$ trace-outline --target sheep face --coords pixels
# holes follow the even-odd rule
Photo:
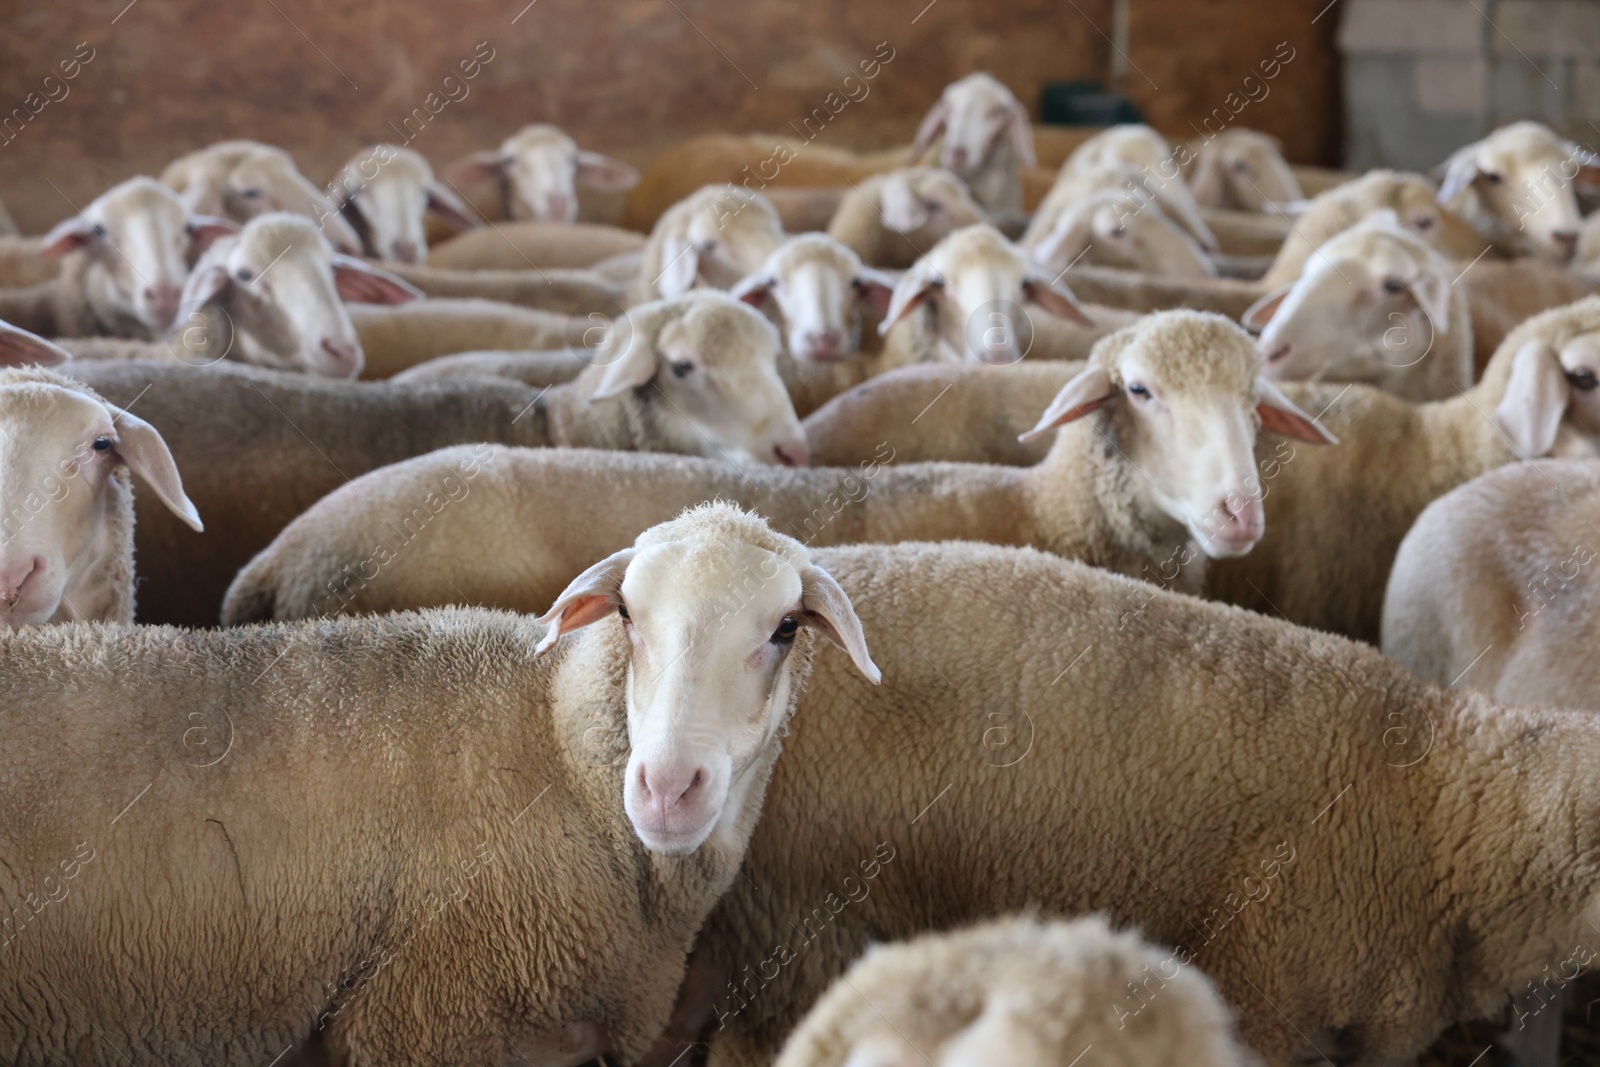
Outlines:
[[[1521,121],[1496,131],[1484,140],[1458,150],[1446,163],[1438,200],[1448,204],[1459,198],[1476,202],[1502,232],[1514,233],[1528,252],[1559,264],[1571,263],[1576,253],[1582,222],[1575,194],[1575,182],[1593,183],[1600,174],[1600,160],[1572,142],[1563,141],[1542,124]]]
[[[1022,161],[1031,166],[1034,161],[1029,118],[1026,110],[1007,87],[987,73],[977,72],[946,87],[939,101],[924,119],[918,131],[911,157],[917,158],[941,132],[945,139],[939,156],[941,165],[969,182],[982,171],[1003,139],[1008,139]]]
[[[815,233],[792,238],[770,256],[760,270],[733,287],[732,295],[756,308],[774,310],[782,328],[789,355],[802,362],[834,362],[854,356],[859,352],[864,313],[870,311],[879,320],[886,311],[895,284],[890,276],[864,266],[853,252],[829,238]]]
[[[1180,226],[1168,219],[1151,198],[1131,192],[1100,194],[1058,212],[1053,226],[1029,250],[1034,262],[1055,275],[1080,262],[1174,277],[1215,277],[1216,270],[1213,262]]]
[[[1203,206],[1261,212],[1301,199],[1303,195],[1298,182],[1282,155],[1279,143],[1268,135],[1248,130],[1231,130],[1200,146],[1190,184],[1196,201]]]
[[[477,153],[451,168],[447,178],[456,183],[486,180],[500,180],[505,187],[508,212],[512,218],[569,223],[577,221],[579,207],[576,186],[579,182],[604,191],[624,191],[638,182],[638,172],[625,163],[597,153],[581,150],[571,137],[555,126],[534,124],[525,127],[504,142],[497,151]]]
[[[225,342],[227,357],[259,365],[341,378],[356,378],[363,365],[362,345],[340,297],[394,303],[415,298],[416,290],[351,258],[333,254],[314,225],[297,215],[273,214],[254,219],[238,236],[215,245],[196,267],[184,292],[184,306],[192,317],[213,309],[224,315],[231,334]],[[187,344],[187,330],[178,335]]]
[[[89,305],[100,322],[113,332],[158,337],[172,325],[188,273],[189,256],[199,249],[201,231],[214,234],[213,222],[191,218],[190,212],[175,193],[148,177],[135,177],[114,187],[89,204],[81,214],[54,227],[43,241],[42,255],[61,256],[77,251],[90,259],[84,281]]]
[[[419,153],[390,145],[377,145],[360,153],[346,164],[332,187],[332,196],[361,238],[365,252],[375,258],[414,264],[424,262],[427,252],[426,215],[430,210],[456,229],[467,229],[477,224],[469,209],[447,188],[436,181],[431,167]]]
[[[551,647],[562,632],[618,614],[630,664],[627,679],[628,758],[624,782],[624,807],[638,837],[650,851],[685,856],[710,839],[722,848],[739,843],[758,807],[781,731],[808,666],[812,628],[842,646],[871,681],[879,680],[852,606],[835,580],[808,560],[802,545],[766,531],[757,543],[716,528],[713,518],[721,506],[711,505],[643,534],[636,545],[602,561],[575,579],[542,620],[552,625],[540,649]],[[744,523],[760,521],[736,512]]]
[[[1258,427],[1310,443],[1330,443],[1334,440],[1260,375],[1260,358],[1245,331],[1221,316],[1173,310],[1153,315],[1097,343],[1087,368],[1064,386],[1026,439],[1106,407],[1112,410],[1101,432],[1139,473],[1134,491],[1186,530],[1209,558],[1229,558],[1247,554],[1265,532],[1262,485],[1256,471],[1255,443]]]
[[[1244,315],[1246,326],[1260,326],[1259,348],[1265,360],[1264,374],[1270,379],[1357,381],[1385,387],[1397,384],[1400,375],[1446,344],[1452,316],[1452,274],[1449,264],[1401,231],[1390,214],[1387,220],[1363,224],[1328,242],[1312,256],[1302,276],[1289,288],[1267,296]]]
[[[650,282],[662,297],[678,296],[699,285],[725,290],[733,288],[741,279],[759,270],[765,261],[783,242],[784,236],[774,209],[765,199],[728,187],[712,187],[702,190],[663,216],[656,229],[661,236],[659,274]]]
[[[299,172],[289,155],[276,147],[248,142],[226,142],[196,155],[188,184],[181,191],[185,200],[195,209],[220,214],[242,223],[272,212],[292,212],[313,221],[337,250],[357,256],[361,251],[360,239],[327,196]]]
[[[1600,330],[1591,320],[1577,323],[1577,329],[1556,327],[1524,341],[1514,354],[1507,390],[1495,413],[1495,424],[1527,459],[1550,455],[1590,458],[1600,453]],[[1576,432],[1577,440],[1570,446],[1557,447],[1563,425]],[[1557,314],[1570,313],[1570,309],[1558,309]]]
[[[987,221],[984,213],[960,179],[948,171],[935,168],[908,168],[890,173],[877,180],[877,193],[881,220],[886,229],[903,235],[917,247],[930,247],[957,229]]]
[[[1009,366],[1024,357],[1032,344],[1034,326],[1025,305],[1032,304],[1047,312],[1086,325],[1094,325],[1067,289],[1026,259],[1022,251],[986,224],[957,231],[916,263],[897,284],[881,329],[884,334],[919,307],[927,307],[940,340],[963,360]]]
[[[649,389],[648,403],[657,405],[657,426],[671,437],[677,452],[712,456],[744,464],[806,465],[810,456],[807,439],[777,368],[778,341],[774,327],[752,309],[719,292],[695,292],[679,299],[636,307],[608,340],[599,358],[610,361],[593,397],[601,399],[633,389]]]
[[[111,495],[127,489],[112,485],[116,469],[125,464],[143,479],[172,511],[198,531],[201,521],[184,493],[172,458],[160,436],[149,424],[76,388],[66,380],[42,371],[0,371],[0,592],[0,625],[15,627],[58,621],[107,619],[113,593],[104,582],[84,584],[98,564],[115,563],[126,548],[118,542],[117,507]]]

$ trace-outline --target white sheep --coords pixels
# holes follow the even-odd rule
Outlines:
[[[738,185],[708,185],[666,211],[657,222],[643,250],[640,270],[629,296],[629,304],[676,296],[700,284],[726,290],[757,269],[785,238],[774,207],[765,198]]]
[[[161,182],[176,191],[193,213],[224,217],[243,224],[264,213],[287,212],[301,215],[313,221],[336,251],[359,256],[363,249],[360,237],[339,213],[337,205],[320,189],[299,172],[288,153],[276,147],[248,140],[222,141],[173,160],[162,172]]]
[[[428,266],[459,270],[514,270],[560,268],[593,268],[606,261],[641,252],[648,238],[641,233],[601,224],[521,221],[495,223],[464,232],[430,248]],[[624,281],[631,283],[636,271],[629,273]]]
[[[596,314],[578,318],[483,299],[443,298],[417,301],[394,306],[352,305],[347,309],[366,353],[363,378],[383,379],[440,356],[473,350],[587,348],[600,344],[613,320]]]
[[[1592,460],[1539,460],[1502,468],[1473,479],[1428,505],[1402,542],[1388,583],[1382,625],[1382,648],[1420,678],[1442,685],[1479,690],[1503,700],[1600,711],[1600,681],[1591,652],[1600,636],[1595,574],[1600,561],[1600,466]],[[1592,365],[1572,375],[1588,374],[1582,381],[1594,381]]]
[[[750,506],[809,543],[961,539],[1032,545],[1109,568],[1197,588],[1205,558],[1247,553],[1263,533],[1253,449],[1257,427],[1319,443],[1330,439],[1259,374],[1259,356],[1245,333],[1218,317],[1173,312],[1154,316],[1101,342],[1087,368],[1060,391],[1032,432],[1039,435],[1064,426],[1044,462],[1026,469],[947,464],[882,467],[885,452],[859,470],[739,471],[709,461],[565,450],[497,450],[495,469],[483,476],[495,489],[473,494],[407,549],[411,561],[353,589],[345,608],[358,611],[457,602],[466,594],[527,606],[555,594],[594,552],[625,545],[635,530],[705,499],[726,499]],[[446,449],[365,475],[329,495],[292,523],[240,573],[225,599],[223,618],[229,623],[310,615],[384,517],[408,512],[420,489],[459,460],[459,450]],[[606,486],[607,504],[568,524],[555,518],[598,483]]]
[[[134,615],[134,504],[130,470],[150,488],[156,499],[195,532],[203,529],[198,512],[185,494],[177,467],[160,433],[146,421],[104,400],[90,388],[42,367],[0,368],[0,586],[0,626],[11,627],[79,621],[132,622]],[[7,361],[60,362],[66,353],[39,339],[7,327],[0,335],[0,357]]]
[[[488,300],[566,316],[612,318],[623,313],[628,282],[620,283],[593,270],[531,267],[504,269],[454,269],[392,263],[383,263],[384,270],[432,298]]]
[[[1164,214],[1153,198],[1137,187],[1098,191],[1070,201],[1051,196],[1035,214],[1019,243],[1041,267],[1058,274],[1081,263],[1176,277],[1209,278],[1219,273],[1211,257],[1176,223]]]
[[[1131,193],[1141,200],[1140,212],[1154,207],[1175,227],[1187,234],[1204,256],[1217,250],[1217,239],[1208,226],[1198,221],[1198,209],[1193,207],[1185,185],[1178,181],[1163,182],[1152,175],[1151,168],[1122,163],[1103,163],[1094,167],[1073,163],[1070,159],[1061,169],[1051,188],[1042,201],[1022,239],[1024,243],[1036,244],[1055,227],[1057,216],[1080,202],[1102,193]],[[1181,270],[1187,257],[1173,255],[1173,265]]]
[[[1244,325],[1260,330],[1259,345],[1265,360],[1265,374],[1275,380],[1363,381],[1415,402],[1444,399],[1464,392],[1474,381],[1472,325],[1466,292],[1455,284],[1458,268],[1404,228],[1393,213],[1385,209],[1323,244],[1294,285],[1266,296],[1243,315]]]
[[[329,197],[360,237],[364,253],[378,259],[414,264],[423,262],[428,256],[426,217],[429,211],[453,229],[466,230],[482,223],[451,189],[437,180],[427,159],[412,149],[382,143],[360,150],[344,165],[329,187]]]
[[[492,219],[527,219],[568,223],[577,221],[579,204],[575,185],[581,183],[601,191],[622,192],[639,182],[636,169],[611,157],[579,148],[573,139],[556,126],[531,123],[506,139],[497,149],[474,153],[447,167],[446,182],[453,186],[491,182],[497,184],[499,196],[491,198],[494,209],[486,216]]]
[[[877,267],[903,269],[912,265],[921,255],[955,230],[990,220],[960,179],[943,168],[907,167],[879,175],[850,188],[841,199],[827,227],[827,234],[857,254],[864,263]]]
[[[1232,1014],[1208,978],[1194,968],[1175,965],[1172,950],[1145,942],[1134,932],[1114,932],[1102,916],[1066,922],[1020,917],[997,919],[952,932],[925,934],[908,941],[874,946],[825,992],[786,1042],[773,1067],[983,1067],[1001,1063],[1017,1067],[1068,1067],[1093,1050],[1094,1061],[1138,1067],[1245,1067],[1255,1061],[1234,1036]],[[1148,1010],[1131,1011],[1124,1002],[1129,990],[1155,975]]]
[[[1532,254],[1562,265],[1571,263],[1577,252],[1581,222],[1574,187],[1600,182],[1600,159],[1574,142],[1560,138],[1548,127],[1533,121],[1519,121],[1497,129],[1483,139],[1459,148],[1438,169],[1441,181],[1437,199],[1474,224],[1497,247],[1510,254]]]
[[[1284,383],[1284,391],[1295,403],[1316,414],[1343,442],[1337,450],[1260,450],[1268,532],[1249,558],[1219,562],[1207,571],[1207,596],[1375,644],[1378,640],[1385,584],[1402,539],[1424,507],[1451,489],[1487,471],[1524,459],[1580,457],[1600,454],[1600,424],[1591,395],[1567,380],[1567,363],[1591,365],[1595,335],[1600,335],[1600,296],[1530,318],[1504,341],[1477,384],[1457,398],[1417,405],[1362,385]]]
[[[975,72],[946,86],[939,99],[921,121],[909,157],[914,163],[943,135],[938,164],[964,180],[977,203],[999,224],[1006,225],[1026,221],[1019,168],[1036,164],[1028,109],[996,78],[985,72]]]
[[[1063,163],[1057,175],[1056,187],[1080,179],[1085,175],[1131,168],[1142,174],[1141,186],[1162,203],[1165,210],[1189,232],[1208,253],[1217,251],[1217,241],[1204,220],[1192,191],[1182,177],[1180,156],[1189,154],[1187,148],[1177,152],[1163,136],[1147,125],[1123,124],[1110,127],[1084,140]]]
[[[539,622],[492,612],[446,612],[228,632],[119,627],[51,627],[0,635],[0,689],[10,710],[0,809],[14,827],[0,854],[7,869],[29,872],[3,889],[8,955],[0,1039],[26,1059],[102,1066],[125,1062],[129,1045],[161,1063],[268,1062],[309,1046],[339,1062],[499,1064],[531,1054],[548,1063],[642,1056],[667,1020],[696,931],[736,876],[796,701],[812,669],[817,633],[838,644],[874,682],[878,677],[849,598],[801,546],[751,517],[721,514],[668,523],[590,569]],[[757,568],[767,580],[736,605],[723,603],[722,586]],[[163,937],[174,906],[182,906],[184,929]],[[472,493],[472,471],[460,470],[451,484]]]
[[[1283,156],[1281,142],[1273,136],[1247,128],[1235,127],[1189,144],[1192,156],[1185,160],[1184,173],[1197,203],[1203,207],[1258,212],[1268,212],[1304,198],[1299,183]]]

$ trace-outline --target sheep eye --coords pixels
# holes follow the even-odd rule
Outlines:
[[[624,621],[630,621],[631,619],[630,613],[624,604],[619,603],[617,608],[618,614]]]
[[[92,446],[94,451],[98,453],[107,453],[113,448],[113,442],[111,438],[107,436],[99,436],[93,442]]]
[[[104,225],[97,223],[92,226],[92,234],[94,238],[103,240],[107,238],[108,232]]]
[[[1250,169],[1248,163],[1244,161],[1237,161],[1232,164],[1232,169],[1236,172],[1244,173]]]
[[[930,213],[937,213],[943,211],[945,206],[941,201],[926,199],[921,201],[921,206]]]
[[[1434,219],[1430,217],[1425,217],[1415,221],[1414,226],[1417,230],[1424,231],[1431,229],[1434,224]]]
[[[1129,394],[1142,400],[1149,400],[1151,395],[1147,387],[1138,383],[1131,383],[1126,387]]]
[[[247,268],[239,268],[235,273],[235,277],[242,282],[250,282],[255,276],[253,271]]]
[[[1565,378],[1572,387],[1582,392],[1589,392],[1595,389],[1600,382],[1593,370],[1583,369],[1566,373]]]
[[[1385,278],[1382,284],[1383,292],[1393,295],[1398,294],[1406,289],[1406,284],[1402,280],[1395,278]]]
[[[1493,172],[1483,172],[1481,175],[1486,182],[1496,185],[1502,184],[1504,179],[1499,173]]]
[[[772,644],[783,645],[793,641],[799,628],[799,621],[794,615],[785,615],[771,638]]]
[[[693,372],[695,368],[693,363],[686,361],[676,361],[671,363],[671,369],[674,376],[681,379],[686,377]]]
[[[241,195],[250,199],[258,198],[262,195],[262,191],[258,188],[251,187],[241,191]]]
[[[1126,235],[1126,229],[1123,225],[1118,225],[1110,231],[1111,236],[1120,238]]]

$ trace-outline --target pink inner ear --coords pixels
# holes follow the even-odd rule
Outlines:
[[[91,237],[89,230],[85,228],[64,231],[39,249],[39,255],[44,258],[59,258],[87,245]]]
[[[757,285],[745,290],[739,294],[738,298],[743,302],[754,307],[760,307],[770,295],[770,289],[764,285]]]
[[[1288,438],[1312,444],[1328,444],[1328,439],[1317,427],[1304,417],[1264,403],[1259,403],[1256,410],[1261,419],[1261,429]]]
[[[603,594],[591,594],[574,598],[561,608],[559,618],[552,624],[535,651],[541,653],[552,647],[562,635],[599,621],[616,609],[617,602],[613,597]],[[540,620],[549,620],[549,613]]]
[[[868,281],[863,283],[860,292],[861,298],[873,311],[880,318],[886,315],[894,292],[891,288],[875,282]]]
[[[56,366],[66,361],[66,356],[56,346],[47,344],[24,333],[0,329],[0,366],[20,366],[32,364],[43,366]]]
[[[387,305],[405,304],[417,299],[416,294],[395,284],[384,277],[354,268],[335,267],[334,274],[336,289],[341,299],[351,302]]]
[[[1582,164],[1574,180],[1575,185],[1587,191],[1594,191],[1600,188],[1600,165],[1594,164]]]

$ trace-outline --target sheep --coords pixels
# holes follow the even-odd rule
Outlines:
[[[531,268],[590,268],[615,257],[642,251],[647,240],[643,234],[599,224],[520,221],[496,223],[470,230],[432,247],[427,262],[430,267],[455,270],[518,270]]]
[[[1080,262],[1174,277],[1209,278],[1219,273],[1212,260],[1179,225],[1169,219],[1142,189],[1103,190],[1069,202],[1052,197],[1036,212],[1019,245],[1045,269],[1061,274]]]
[[[1384,209],[1322,245],[1293,286],[1266,296],[1242,317],[1246,327],[1258,327],[1267,376],[1275,380],[1363,381],[1414,402],[1443,399],[1463,393],[1474,381],[1472,326],[1466,293],[1452,284],[1458,272],[1454,265],[1402,227],[1394,213]]]
[[[763,197],[738,186],[705,186],[661,215],[643,250],[641,268],[629,295],[629,305],[676,296],[700,284],[726,290],[754,271],[785,239],[773,206]]]
[[[162,427],[211,533],[198,539],[149,502],[141,503],[137,536],[144,591],[140,621],[202,625],[215,624],[223,593],[240,568],[296,516],[343,483],[366,471],[453,444],[482,441],[528,446],[572,443],[611,448],[682,449],[738,462],[805,462],[805,438],[771,370],[772,332],[753,311],[710,294],[696,294],[667,308],[636,311],[623,329],[613,330],[585,384],[547,393],[512,382],[359,383],[270,374],[229,362],[199,369],[178,364],[74,363],[66,370],[122,405],[136,401],[146,417]],[[659,368],[654,385],[588,407],[582,400],[597,376],[643,375],[645,355],[651,369]],[[680,379],[670,363],[690,363],[691,372]]]
[[[826,991],[785,1043],[774,1067],[914,1067],[923,1063],[959,1067],[1004,1063],[1024,1067],[1068,1067],[1092,1047],[1101,1060],[1136,1067],[1246,1067],[1254,1058],[1236,1043],[1232,1014],[1208,979],[1195,968],[1179,968],[1151,999],[1149,1012],[1130,1013],[1122,1002],[1138,981],[1171,966],[1172,951],[1146,942],[1133,932],[1114,933],[1102,916],[1064,922],[1010,916],[953,932],[926,934],[905,942],[874,946]]]
[[[442,299],[423,300],[398,306],[349,306],[348,312],[367,357],[362,377],[379,380],[440,356],[478,349],[540,349],[571,346],[588,347],[598,344],[612,320],[593,313],[583,319],[481,299]]]
[[[699,460],[570,451],[497,450],[493,491],[476,495],[407,547],[411,565],[368,578],[348,571],[382,516],[406,511],[422,485],[459,460],[460,450],[446,449],[366,475],[329,495],[290,525],[240,573],[223,602],[225,624],[315,613],[337,589],[342,610],[361,611],[489,598],[500,606],[528,606],[550,597],[581,568],[578,558],[627,543],[621,533],[705,499],[725,499],[755,508],[792,533],[816,544],[954,538],[1029,545],[1133,574],[1167,568],[1184,588],[1198,588],[1203,558],[1247,552],[1261,535],[1260,507],[1252,492],[1257,417],[1266,430],[1320,443],[1329,439],[1270,385],[1258,379],[1259,357],[1243,331],[1219,318],[1174,311],[1123,330],[1098,346],[1089,366],[1060,392],[1032,432],[1040,435],[1066,425],[1043,463],[1025,470],[974,465],[923,465],[881,469],[882,452],[860,470],[736,471]],[[607,506],[575,523],[551,522],[550,516],[597,483],[607,485]],[[478,551],[488,537],[504,548],[492,553]]]
[[[852,187],[841,200],[827,228],[828,235],[851,250],[865,263],[879,268],[902,269],[909,267],[927,250],[957,229],[989,220],[965,186],[954,174],[941,168],[909,167],[885,173]]]
[[[1027,109],[1002,82],[985,72],[975,72],[948,85],[920,123],[909,158],[918,160],[942,134],[939,164],[963,180],[986,213],[999,225],[1026,221],[1019,169],[1036,163]]]
[[[490,197],[467,197],[489,221],[526,219],[564,223],[576,222],[579,208],[576,186],[579,182],[603,192],[624,192],[638,183],[638,172],[626,163],[598,153],[580,149],[571,137],[554,125],[529,124],[505,140],[498,149],[477,152],[454,163],[446,170],[446,180],[451,186],[493,184],[497,194]]]
[[[42,365],[64,361],[67,354],[39,338],[8,328],[1,335],[0,355],[9,365],[0,370],[0,500],[6,501],[0,527],[0,628],[83,621],[132,623],[134,616],[134,507],[130,471],[150,487],[156,500],[193,531],[203,529],[198,512],[185,494],[177,467],[160,433],[147,422]],[[16,367],[20,359],[42,364]]]
[[[1594,592],[1600,465],[1590,460],[1537,460],[1489,471],[1434,501],[1420,515],[1400,546],[1388,584],[1382,616],[1382,649],[1423,680],[1482,691],[1502,700],[1600,711],[1600,684],[1587,651],[1595,647],[1600,616]]]
[[[1095,167],[1066,165],[1039,207],[1023,238],[1024,243],[1036,244],[1055,228],[1057,216],[1077,204],[1103,193],[1130,193],[1140,200],[1139,211],[1152,206],[1177,229],[1185,232],[1203,255],[1217,252],[1217,239],[1189,202],[1187,188],[1179,182],[1162,183],[1150,177],[1148,169],[1126,164],[1104,163]],[[1181,268],[1190,257],[1168,251],[1176,266]]]
[[[1483,139],[1461,147],[1440,165],[1439,201],[1469,220],[1495,247],[1508,254],[1533,255],[1562,266],[1572,263],[1577,252],[1581,222],[1574,186],[1600,183],[1600,158],[1571,141],[1560,139],[1550,128],[1534,121],[1520,121],[1499,128]]]
[[[481,222],[452,190],[436,180],[428,160],[415,150],[380,143],[361,150],[343,166],[328,190],[331,200],[360,237],[364,253],[377,259],[416,264],[427,259],[426,215],[431,212],[455,230],[471,229]]]
[[[1579,457],[1600,453],[1600,423],[1590,394],[1567,379],[1568,368],[1594,370],[1593,336],[1600,332],[1600,296],[1530,318],[1506,339],[1474,388],[1450,400],[1414,405],[1364,385],[1284,384],[1285,394],[1328,425],[1344,442],[1326,455],[1295,449],[1272,454],[1260,448],[1268,532],[1248,558],[1213,564],[1206,576],[1206,596],[1370,643],[1378,642],[1384,588],[1401,539],[1428,503],[1484,472],[1524,459]]]
[[[1596,955],[1591,909],[1600,887],[1600,841],[1595,834],[1600,725],[1592,714],[1514,707],[1420,683],[1379,652],[1025,550],[941,544],[821,549],[815,554],[856,603],[885,684],[872,691],[831,660],[819,662],[769,787],[745,870],[703,928],[679,1011],[683,1031],[648,1061],[667,1064],[689,1041],[710,1039],[713,1065],[769,1063],[801,1015],[870,943],[945,929],[1029,907],[1068,917],[1097,911],[1175,949],[1112,1002],[1130,1028],[1158,1009],[1185,968],[1202,967],[1239,1017],[1240,1039],[1268,1063],[1408,1064],[1449,1023],[1495,1012],[1528,979],[1574,975]]]
[[[538,351],[520,350],[478,350],[437,357],[418,364],[391,376],[388,380],[395,384],[478,379],[502,379],[520,382],[540,388],[571,382],[596,362],[596,348],[564,348]],[[602,340],[606,334],[603,330],[598,336]],[[783,365],[780,353],[780,371]]]
[[[1229,128],[1203,140],[1189,143],[1191,154],[1183,170],[1196,202],[1203,207],[1232,209],[1250,212],[1266,212],[1304,197],[1297,179],[1283,157],[1281,141],[1271,135],[1244,128]]]
[[[386,263],[385,270],[430,297],[490,300],[568,316],[597,316],[611,319],[622,313],[626,287],[591,270],[527,268],[484,270],[464,270]]]
[[[0,236],[0,288],[24,288],[53,281],[59,273],[60,264],[42,255],[43,243],[42,236]]]
[[[1097,172],[1133,170],[1141,175],[1139,185],[1162,204],[1164,211],[1188,231],[1206,252],[1217,251],[1217,240],[1204,221],[1192,191],[1182,179],[1180,156],[1188,152],[1186,147],[1175,151],[1166,139],[1149,126],[1134,124],[1115,125],[1088,138],[1069,156],[1060,169],[1052,193]]]
[[[878,677],[850,599],[802,547],[751,518],[715,523],[694,515],[651,531],[586,574],[540,622],[504,614],[454,611],[228,632],[106,626],[49,627],[0,636],[0,675],[10,716],[0,806],[10,827],[2,860],[29,880],[5,886],[9,952],[0,1038],[23,1060],[107,1065],[126,1062],[128,1045],[159,1063],[265,1063],[296,1048],[325,1052],[331,1062],[494,1065],[530,1055],[547,1064],[643,1055],[666,1022],[696,930],[736,876],[785,732],[824,635],[875,681]],[[721,586],[755,567],[771,579],[738,606],[722,605]],[[61,909],[38,922],[33,880],[47,870],[40,896]],[[623,758],[588,746],[599,735],[617,738]],[[162,937],[175,906],[182,906],[184,929]],[[473,470],[461,470],[452,484],[471,493]],[[682,648],[667,664],[647,650]]]
[[[174,324],[192,258],[237,228],[221,219],[194,215],[170,189],[142,175],[117,184],[88,204],[82,212],[56,225],[42,240],[39,254],[46,259],[62,259],[59,277],[47,290],[54,335],[70,337],[107,336],[151,340],[161,337]]]
[[[336,203],[300,173],[288,153],[276,147],[246,140],[219,142],[176,159],[163,170],[160,181],[176,192],[195,214],[221,216],[243,224],[264,213],[289,212],[301,215],[313,221],[336,251],[357,257],[363,251],[360,237],[339,213]]]

